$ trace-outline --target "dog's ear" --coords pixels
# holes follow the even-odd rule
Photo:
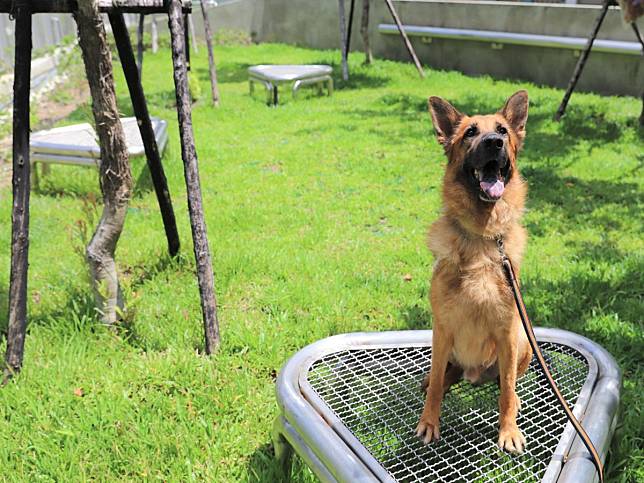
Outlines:
[[[428,100],[429,109],[434,127],[439,141],[442,145],[446,145],[449,141],[461,119],[464,116],[448,102],[440,97],[432,96]]]
[[[520,90],[511,96],[506,102],[503,108],[499,112],[508,122],[512,128],[517,134],[522,141],[525,136],[525,128],[528,116],[528,106],[529,102],[528,97],[528,93],[524,90]]]

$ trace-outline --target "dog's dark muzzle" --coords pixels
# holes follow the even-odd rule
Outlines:
[[[506,151],[505,140],[501,135],[492,132],[481,139],[471,162],[471,173],[473,184],[477,186],[479,190],[479,198],[484,201],[489,202],[495,202],[499,200],[503,194],[506,183],[509,178],[510,165]]]

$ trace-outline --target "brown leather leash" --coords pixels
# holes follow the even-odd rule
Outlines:
[[[527,337],[539,364],[545,375],[550,387],[557,398],[566,415],[589,452],[598,473],[600,483],[604,482],[603,466],[599,456],[590,438],[571,410],[558,388],[549,370],[543,355],[540,349],[524,304],[516,276],[513,269],[511,262],[505,253],[503,239],[499,234],[495,238],[506,278],[512,290],[517,308]]]

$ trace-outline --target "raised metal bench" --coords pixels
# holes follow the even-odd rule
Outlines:
[[[579,50],[583,50],[589,40],[582,37],[556,36],[495,31],[409,25],[404,25],[405,32],[410,36],[422,37],[424,39],[438,38],[443,39],[452,39],[488,42],[495,44],[509,44],[556,48]],[[592,47],[594,51],[634,55],[640,55],[643,47],[637,42],[619,41],[596,39]],[[399,35],[395,24],[379,24],[378,29],[381,34]]]
[[[269,105],[278,105],[278,85],[293,82],[292,92],[294,97],[302,86],[309,85],[317,85],[321,88],[326,84],[328,95],[333,93],[332,67],[327,65],[256,65],[248,68],[250,94],[252,95],[254,91],[254,84],[259,83],[264,86],[268,94],[267,101]]]
[[[432,331],[397,332],[344,334],[321,340],[303,349],[290,359],[280,373],[277,383],[277,398],[281,413],[275,421],[274,440],[276,454],[288,473],[292,451],[296,452],[322,481],[360,482],[395,481],[425,482],[482,481],[536,481],[570,483],[592,482],[597,474],[585,448],[557,403],[535,361],[517,384],[517,392],[523,403],[518,423],[528,442],[523,455],[510,455],[498,449],[498,386],[492,383],[477,387],[465,382],[457,383],[445,397],[441,417],[441,440],[426,446],[413,434],[425,400],[419,385],[430,367]],[[603,348],[584,337],[562,330],[537,328],[535,332],[559,387],[604,460],[614,431],[621,384],[620,372],[613,358]]]
[[[83,123],[32,133],[30,140],[30,163],[67,164],[86,166],[98,166],[100,159],[100,149],[94,129],[90,124]],[[136,118],[130,117],[121,119],[130,157],[140,156],[145,154],[143,143]],[[158,118],[152,117],[151,119],[159,152],[162,153],[167,143],[168,136],[167,129],[167,122]]]

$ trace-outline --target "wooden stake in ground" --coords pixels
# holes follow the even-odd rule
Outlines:
[[[137,33],[137,60],[138,74],[140,78],[142,75],[143,53],[144,51],[144,23],[145,15],[140,13]]]
[[[400,34],[402,37],[405,45],[419,73],[421,78],[424,78],[425,76],[422,66],[408,37],[406,33],[398,15],[395,9],[391,0],[385,0],[385,2],[390,12],[390,13],[396,24]]]
[[[194,24],[192,16],[192,14],[188,14],[187,16],[189,29],[190,36],[192,37],[192,43],[195,53],[198,53],[199,51],[197,38],[195,32]]]
[[[21,370],[23,358],[26,327],[29,230],[30,168],[29,147],[30,120],[29,107],[32,40],[31,14],[28,0],[16,0],[14,14],[16,20],[15,33],[15,63],[13,93],[13,175],[12,179],[13,191],[11,251],[10,285],[9,290],[9,314],[5,360],[4,377],[5,382]]]
[[[554,121],[559,121],[564,114],[568,103],[570,99],[583,70],[601,25],[608,11],[610,0],[604,0],[600,13],[596,20],[589,38],[586,45],[579,58],[563,98],[554,116]]]
[[[211,85],[211,94],[213,103],[216,108],[219,104],[219,94],[216,69],[213,50],[212,39],[212,34],[208,14],[204,5],[204,1],[200,2],[203,19],[209,62],[209,70]]]
[[[184,39],[185,44],[184,48],[186,63],[186,68],[189,73],[191,70],[191,61],[190,40],[190,36],[188,28],[188,21],[189,15],[184,13],[183,17]]]
[[[189,210],[200,293],[205,335],[205,350],[208,355],[214,352],[219,344],[219,330],[213,273],[204,217],[203,206],[198,169],[198,164],[193,135],[191,113],[191,103],[188,85],[185,45],[185,27],[180,0],[169,0],[169,25],[171,36],[171,42],[179,126],[186,184]]]
[[[343,80],[348,81],[349,75],[347,53],[346,46],[347,48],[347,40],[346,21],[344,0],[339,0],[339,21],[341,40],[342,69],[342,76]]]
[[[363,7],[361,21],[361,27],[360,31],[362,36],[365,54],[365,64],[371,64],[373,61],[373,57],[370,45],[368,27],[369,29],[369,16],[370,0],[363,0]]]
[[[137,119],[146,155],[147,162],[155,190],[163,221],[170,255],[174,257],[178,252],[180,243],[170,194],[163,168],[141,81],[135,61],[128,30],[122,13],[110,13],[109,18],[122,67],[124,72],[131,98],[134,112]]]
[[[118,318],[118,309],[124,306],[118,281],[114,253],[124,225],[127,208],[131,193],[132,182],[127,147],[117,108],[113,77],[111,56],[102,19],[95,0],[78,2],[78,9],[74,16],[77,23],[80,45],[92,98],[92,106],[101,153],[100,168],[100,182],[104,205],[102,215],[96,230],[86,250],[87,259],[89,264],[97,302],[104,323],[113,324]]]
[[[633,30],[638,40],[642,47],[641,55],[644,55],[644,38],[640,32],[635,21],[634,20],[631,24]],[[642,92],[642,110],[639,119],[639,125],[644,127],[644,89]]]
[[[345,48],[348,61],[348,58],[350,53],[351,39],[353,21],[355,6],[355,0],[350,0],[349,17],[347,27],[346,44]]]
[[[158,29],[155,16],[152,18],[151,31],[151,35],[152,51],[153,53],[157,53],[158,49]]]

